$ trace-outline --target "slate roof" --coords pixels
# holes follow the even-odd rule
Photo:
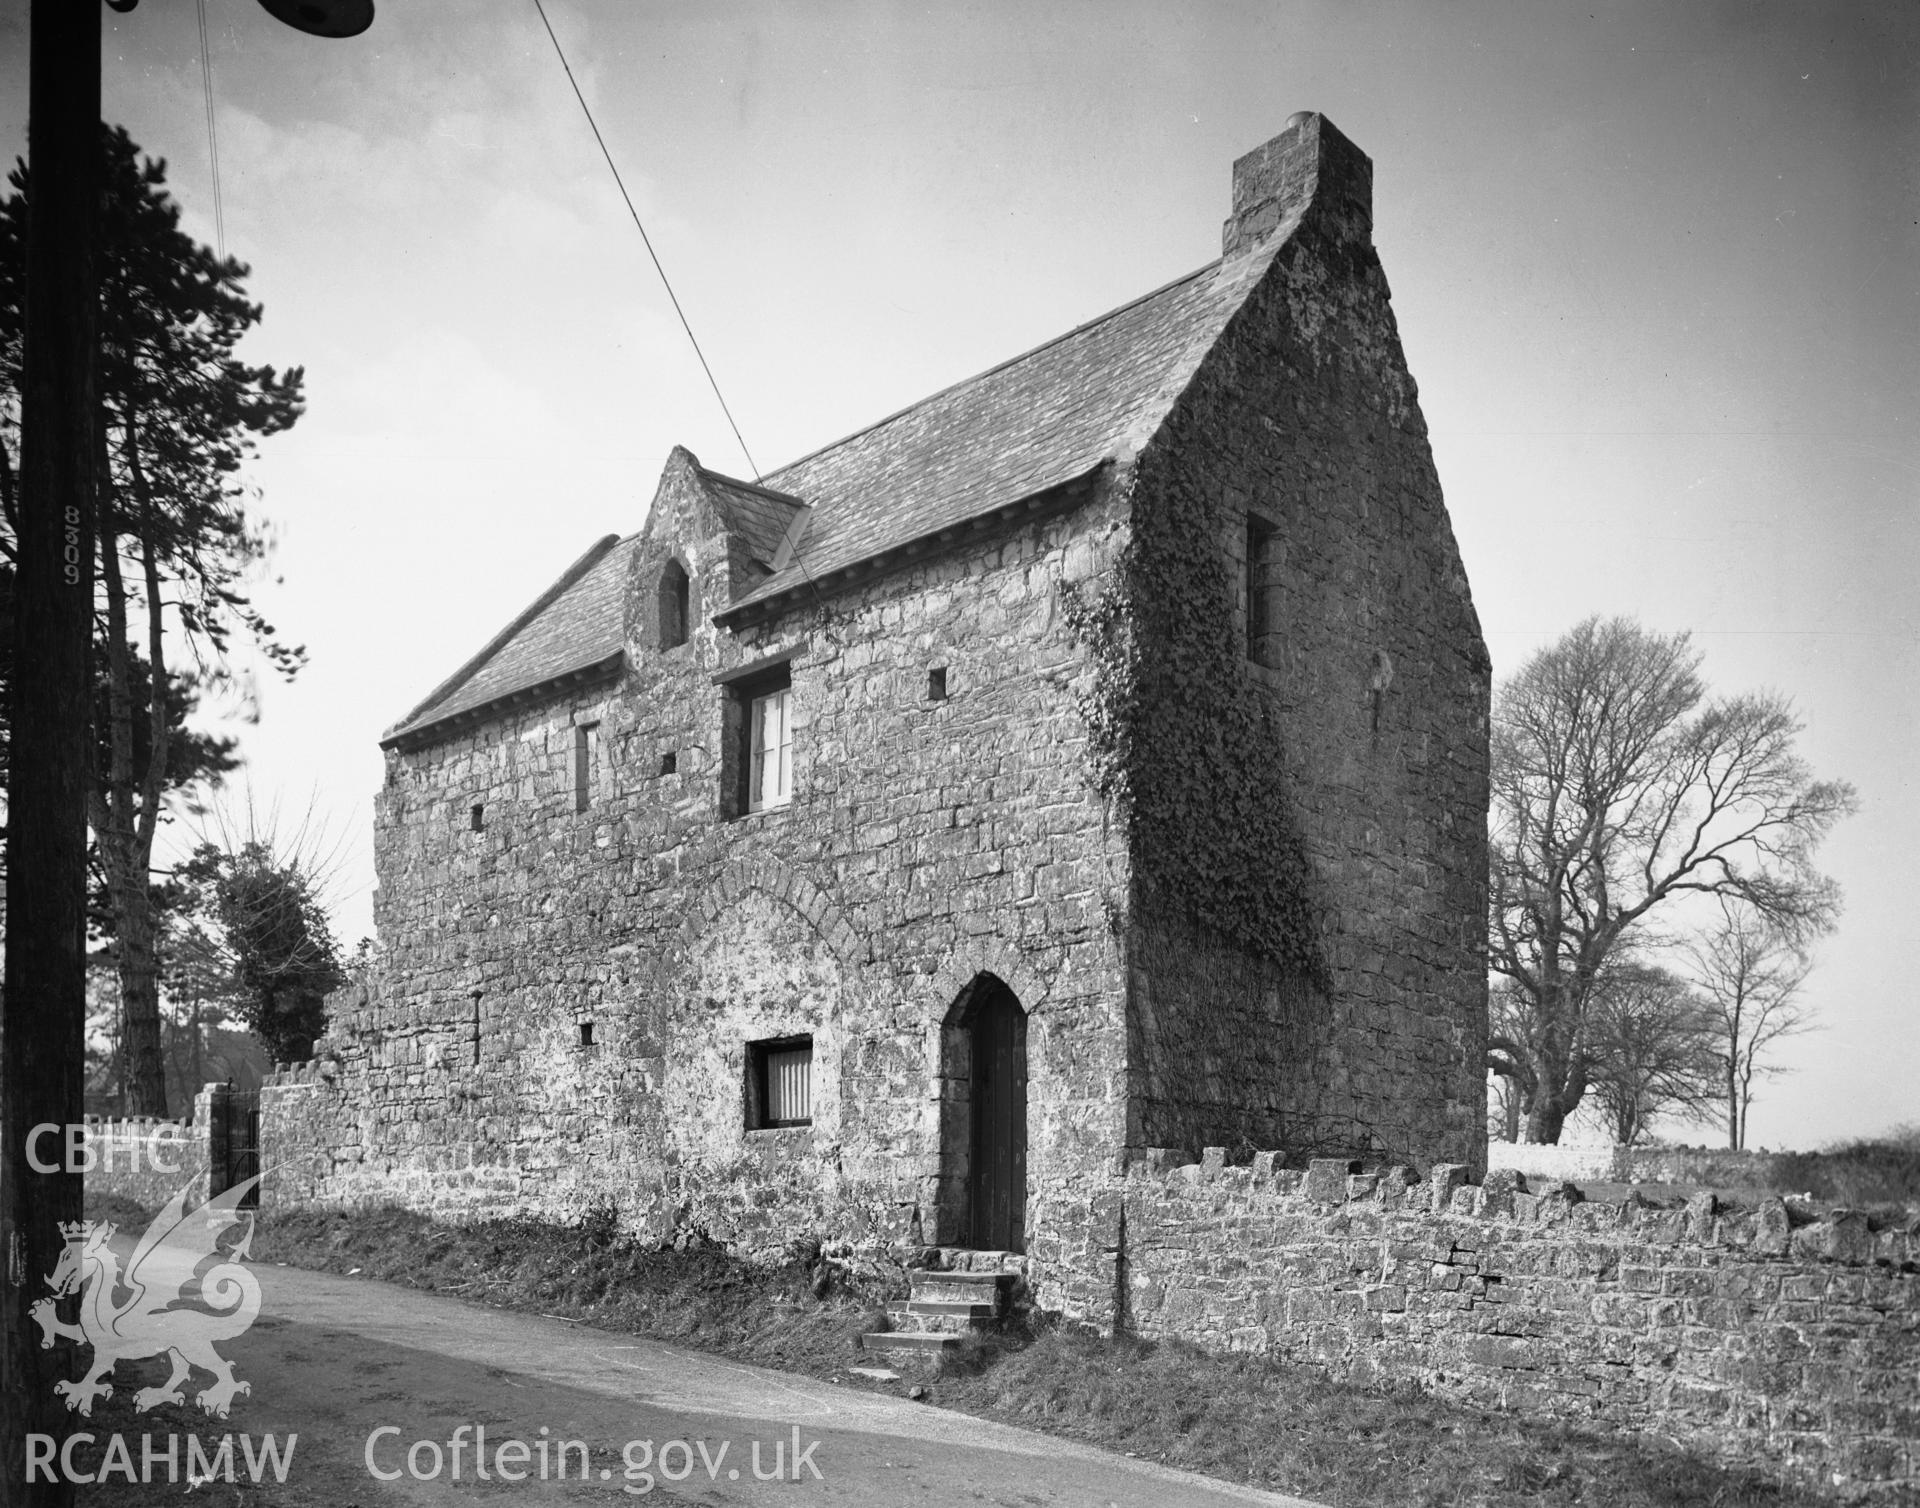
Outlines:
[[[623,650],[623,600],[629,559],[641,536],[605,536],[475,656],[383,735],[382,745],[411,742],[425,729],[480,716],[514,694],[568,678],[589,678],[615,670]]]
[[[1284,240],[1281,234],[1259,252],[1214,263],[1001,365],[956,385],[762,478],[763,485],[803,499],[814,511],[795,563],[761,583],[733,609],[760,602],[911,540],[930,535],[1081,476],[1121,451],[1144,445]]]
[[[722,515],[731,531],[744,539],[753,558],[770,570],[794,517],[804,505],[803,499],[783,495],[764,486],[741,481],[701,467],[700,473],[717,511]]]
[[[812,508],[793,558],[718,616],[723,624],[777,608],[779,598],[816,589],[825,578],[1087,476],[1106,462],[1144,446],[1298,222],[1297,210],[1261,248],[1215,262],[1000,365],[974,376],[751,483],[699,469],[716,507],[769,569],[800,505]],[[540,686],[618,669],[622,652],[622,598],[628,560],[640,536],[604,539],[476,656],[386,734],[383,745],[420,743],[450,723],[472,720]]]

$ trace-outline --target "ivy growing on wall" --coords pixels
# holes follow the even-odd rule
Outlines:
[[[1063,615],[1088,650],[1096,674],[1082,698],[1095,786],[1118,805],[1129,825],[1138,893],[1145,904],[1175,909],[1194,922],[1325,987],[1327,970],[1318,943],[1306,865],[1283,772],[1283,743],[1266,698],[1249,686],[1235,623],[1230,573],[1205,525],[1209,510],[1187,506],[1136,479],[1133,535],[1108,586],[1096,593],[1064,589]]]

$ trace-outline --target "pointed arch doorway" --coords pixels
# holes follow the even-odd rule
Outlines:
[[[1027,1141],[1027,1090],[1026,1013],[1012,990],[994,975],[981,973],[956,996],[942,1031],[947,1084],[943,1104],[942,1146],[947,1167],[944,1229],[959,1238],[960,1243],[981,1250],[1024,1251]]]

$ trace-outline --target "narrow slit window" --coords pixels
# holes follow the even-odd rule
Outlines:
[[[677,751],[667,751],[660,756],[659,775],[663,776],[674,775],[677,771]]]
[[[481,1061],[481,991],[473,991],[471,995],[470,1030],[471,1060],[474,1066],[479,1066]]]
[[[1270,663],[1269,637],[1274,630],[1273,577],[1273,548],[1276,532],[1273,525],[1250,513],[1246,520],[1244,583],[1246,658],[1257,663]]]
[[[479,832],[485,830],[485,809],[483,804],[473,804],[470,809],[470,831]]]
[[[591,805],[593,776],[597,757],[598,723],[575,725],[573,754],[574,806],[577,812],[587,811]]]
[[[578,1024],[579,1047],[588,1048],[595,1046],[595,1024],[591,1021],[583,1021]]]
[[[945,700],[948,694],[948,683],[947,668],[943,666],[930,669],[928,675],[927,698],[934,701]]]

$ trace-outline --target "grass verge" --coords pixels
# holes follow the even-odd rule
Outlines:
[[[1175,1466],[1349,1508],[1517,1508],[1521,1505],[1606,1505],[1610,1508],[1770,1508],[1832,1501],[1754,1470],[1728,1467],[1666,1442],[1615,1436],[1453,1404],[1409,1387],[1374,1389],[1332,1381],[1316,1369],[1252,1356],[1212,1356],[1182,1342],[1143,1342],[1039,1322],[981,1338],[929,1383],[927,1401]],[[855,1338],[881,1326],[885,1291],[799,1251],[780,1267],[750,1266],[717,1249],[665,1250],[636,1245],[591,1222],[579,1230],[520,1220],[451,1227],[408,1212],[275,1212],[260,1220],[254,1260],[374,1278],[715,1351],[751,1362],[895,1393],[915,1382],[873,1383],[849,1372],[865,1360]]]
[[[1721,1148],[1651,1148],[1646,1156],[1665,1181],[1762,1195],[1801,1196],[1822,1206],[1860,1207],[1901,1223],[1920,1206],[1920,1122],[1877,1137],[1833,1143],[1818,1151],[1731,1151]]]
[[[1607,1505],[1612,1508],[1710,1504],[1730,1508],[1822,1503],[1830,1500],[1748,1469],[1730,1468],[1668,1443],[1610,1435],[1473,1408],[1432,1397],[1410,1385],[1370,1388],[1338,1382],[1309,1367],[1250,1356],[1212,1356],[1177,1340],[1147,1343],[1062,1329],[993,1349],[976,1372],[944,1378],[933,1391],[942,1405],[1343,1508],[1464,1508],[1468,1505]]]

